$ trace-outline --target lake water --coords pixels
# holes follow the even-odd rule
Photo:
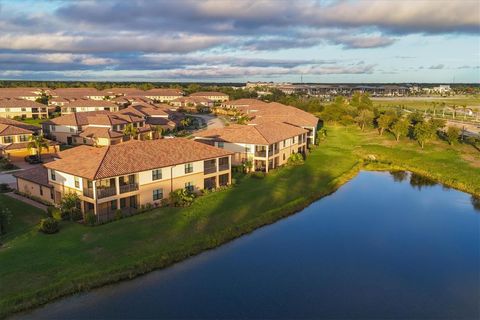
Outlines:
[[[415,176],[373,172],[361,172],[358,176],[332,195],[314,203],[301,212],[216,249],[202,254],[163,270],[156,271],[142,277],[64,299],[18,317],[51,319],[100,318],[104,319],[135,318],[251,318],[406,319],[444,318],[475,319],[480,318],[480,214],[478,206],[468,194],[445,188]]]

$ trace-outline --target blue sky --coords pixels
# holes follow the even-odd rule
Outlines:
[[[480,1],[409,0],[405,1],[376,0],[362,1],[213,0],[143,1],[0,1],[0,79],[70,80],[187,81],[288,81],[299,82],[303,75],[303,82],[435,82],[439,83],[480,82]]]

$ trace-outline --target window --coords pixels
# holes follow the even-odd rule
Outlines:
[[[283,160],[287,159],[286,158],[286,156],[284,152],[283,154]]]
[[[74,177],[74,182],[75,188],[80,188],[80,184],[79,179],[78,177]]]
[[[156,169],[152,171],[152,180],[157,180],[162,179],[162,170],[160,169]]]
[[[292,139],[292,143],[295,144],[296,142],[296,137],[293,137]]]
[[[20,135],[20,142],[23,142],[28,141],[29,138],[28,135]]]
[[[190,173],[194,172],[193,171],[193,163],[188,163],[186,164],[185,165],[185,174]]]
[[[23,112],[26,112],[26,108],[21,108],[22,113]]]
[[[51,170],[50,173],[51,180],[55,180],[54,181],[56,180],[56,175],[55,170]]]
[[[72,127],[69,128],[69,129],[71,133],[74,133],[75,131],[76,130]]]
[[[42,186],[40,186],[39,191],[41,196],[43,196],[43,190]]]
[[[55,130],[55,126],[53,125],[51,125],[50,128],[53,133]]]
[[[224,186],[228,185],[229,181],[229,175],[228,173],[226,174],[220,175],[219,178],[219,184],[220,186]]]
[[[117,200],[114,200],[110,201],[110,209],[113,210],[117,210]]]
[[[283,140],[283,148],[287,147],[286,146],[286,140]]]
[[[224,142],[218,142],[217,144],[218,148],[224,148]]]
[[[163,198],[163,189],[157,189],[153,190],[153,200],[156,201],[154,200],[159,200]]]
[[[193,192],[194,190],[194,186],[192,182],[189,182],[185,183],[185,189],[190,192]]]
[[[250,147],[246,146],[245,148],[245,152],[248,153],[250,153]]]
[[[10,112],[10,108],[5,108],[5,112]]]
[[[11,136],[6,136],[3,138],[4,142],[5,143],[13,143],[13,137]]]

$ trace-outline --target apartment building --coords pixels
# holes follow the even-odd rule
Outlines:
[[[115,112],[120,110],[119,105],[109,101],[103,100],[96,100],[80,99],[76,100],[70,101],[61,105],[61,115],[79,112],[100,111],[104,110],[105,111]]]
[[[196,110],[197,108],[198,107],[203,108],[201,107],[209,108],[214,106],[214,101],[208,98],[201,96],[189,96],[187,97],[181,97],[171,101],[171,105],[180,108]]]
[[[98,100],[96,101],[104,100],[109,97],[109,91],[101,91],[95,88],[58,88],[50,91],[50,95],[54,98],[58,97],[70,100],[86,99],[93,100]]]
[[[202,97],[211,100],[211,101],[220,102],[228,101],[229,100],[229,96],[227,94],[220,92],[197,92],[191,94],[190,97]]]
[[[307,130],[307,144],[314,144],[316,141],[316,134],[319,124],[319,119],[315,116],[307,112],[294,107],[275,102],[271,102],[269,103],[254,99],[239,99],[239,100],[224,102],[221,106],[227,110],[233,109],[245,115],[249,118],[248,124],[252,125],[256,125],[271,122],[284,122]]]
[[[124,135],[124,130],[130,123],[136,130],[138,135],[136,138],[141,140],[153,138],[152,129],[151,125],[147,124],[144,118],[138,116],[114,113],[106,111],[97,111],[93,112],[81,112],[64,115],[54,118],[42,123],[42,128],[46,135],[57,141],[71,145],[84,144],[98,146],[106,146],[120,143],[128,140],[131,138]]]
[[[237,166],[251,160],[253,171],[262,171],[267,172],[286,163],[291,154],[296,153],[306,154],[307,146],[307,130],[290,124],[278,122],[269,122],[264,124],[254,125],[231,125],[227,127],[215,129],[210,129],[196,133],[194,139],[200,142],[221,148],[235,153],[231,162]]]
[[[0,155],[10,158],[12,160],[20,159],[28,155],[34,154],[35,150],[29,150],[27,146],[32,136],[41,133],[41,129],[37,127],[28,125],[11,119],[4,118],[0,118]],[[48,150],[42,150],[43,153],[54,153],[58,151],[58,144],[48,140]]]
[[[59,153],[59,159],[48,163],[44,164],[45,172],[37,175],[40,181],[30,181],[18,176],[19,190],[27,188],[38,190],[38,185],[45,185],[44,175],[47,174],[47,184],[53,188],[53,197],[52,202],[59,203],[64,194],[72,192],[79,194],[82,212],[93,212],[99,221],[111,220],[118,208],[125,214],[134,213],[141,205],[152,204],[159,204],[162,199],[168,198],[171,191],[184,188],[194,192],[231,184],[231,152],[182,138],[142,141],[131,141],[126,143],[100,148],[82,145]]]
[[[0,99],[20,99],[32,101],[37,101],[35,100],[41,96],[41,94],[46,90],[39,88],[17,87],[13,88],[0,88]]]
[[[27,118],[39,119],[44,118],[48,118],[48,114],[49,110],[48,106],[34,101],[24,99],[16,98],[10,98],[8,99],[0,99],[0,117],[10,118],[14,118],[16,117],[24,119]]]
[[[143,92],[143,96],[149,99],[160,102],[166,103],[176,99],[182,97],[183,95],[182,91],[178,89],[158,88],[154,89],[151,89]]]

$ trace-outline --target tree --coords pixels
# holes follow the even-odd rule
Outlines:
[[[43,149],[49,150],[48,142],[47,141],[44,137],[43,135],[31,135],[30,140],[27,145],[27,149],[30,150],[35,150],[35,153],[38,158],[41,159],[41,154]]]
[[[360,127],[362,131],[364,130],[365,126],[373,124],[372,123],[374,118],[374,114],[372,111],[365,109],[363,109],[362,111],[361,109],[355,120]]]
[[[458,141],[460,134],[460,129],[456,127],[450,126],[446,131],[445,135],[447,142],[451,145],[452,145]]]
[[[185,127],[189,126],[190,122],[191,122],[189,118],[185,118],[181,120],[180,123],[183,128],[187,128]]]
[[[380,135],[383,135],[384,130],[389,128],[391,126],[395,119],[390,115],[388,114],[383,114],[377,119],[377,123]]]
[[[76,193],[70,192],[71,193],[66,193],[62,198],[60,204],[60,210],[62,214],[62,217],[69,217],[70,220],[76,220],[76,218],[79,214],[80,210],[79,211],[78,204],[80,203],[80,199]]]
[[[425,143],[432,139],[435,132],[434,126],[433,128],[430,123],[424,121],[418,123],[414,126],[414,130],[413,133],[414,137],[419,143],[422,149],[424,148]]]
[[[405,136],[409,133],[408,132],[410,125],[409,121],[405,119],[399,119],[393,123],[390,129],[391,132],[395,135],[396,141],[400,141],[399,140],[401,136]]]
[[[123,133],[124,135],[129,137],[130,138],[136,138],[138,135],[138,130],[137,128],[133,126],[134,125],[130,123],[126,125],[123,131]]]

